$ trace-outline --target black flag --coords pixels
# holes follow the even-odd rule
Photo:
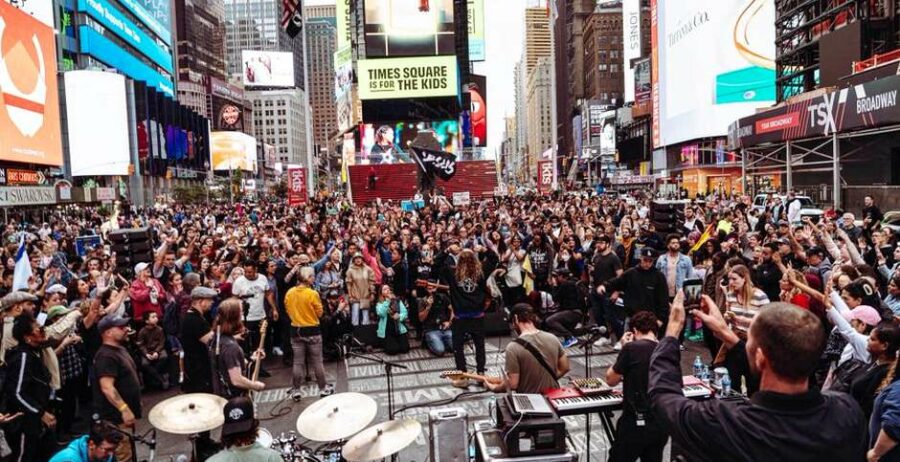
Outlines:
[[[446,181],[451,179],[456,174],[456,156],[450,153],[418,146],[411,146],[411,150],[415,153],[416,161],[425,173],[430,176],[436,176]]]

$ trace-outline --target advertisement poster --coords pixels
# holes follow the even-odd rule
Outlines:
[[[634,70],[634,100],[636,105],[645,105],[650,103],[652,90],[651,81],[651,59],[643,59],[635,63]]]
[[[628,103],[635,100],[635,95],[633,87],[627,84],[633,81],[634,77],[634,70],[631,65],[633,60],[641,57],[642,46],[641,27],[641,0],[623,0],[622,5],[623,19],[622,17],[623,40],[623,62],[625,87],[624,102]]]
[[[379,125],[369,124],[360,124],[361,144],[361,150],[356,163],[364,165],[375,164],[405,163],[413,161],[408,147],[420,132],[427,130],[432,131],[443,152],[456,153],[459,142],[459,122],[455,120],[447,120],[445,121],[419,122],[398,122]]]
[[[361,100],[384,99],[408,99],[432,97],[457,96],[458,90],[458,77],[456,56],[438,56],[432,57],[358,60],[359,91]]]
[[[484,0],[467,0],[467,11],[468,23],[467,27],[469,47],[469,60],[473,62],[485,60],[485,41],[484,18]]]
[[[234,169],[253,172],[257,172],[256,138],[240,132],[224,131],[223,132],[210,132],[211,144],[211,163],[214,171],[228,171]]]
[[[553,189],[553,166],[552,161],[547,160],[537,162],[538,172],[538,190],[540,194],[550,194]]]
[[[293,38],[302,30],[303,22],[303,14],[302,5],[300,0],[282,0],[282,9],[281,24],[282,28],[289,37]]]
[[[73,177],[84,176],[127,175],[130,162],[130,150],[126,88],[126,78],[120,74],[98,71],[81,70],[64,73],[64,80],[66,99],[66,111],[68,123],[68,139],[71,173]],[[104,155],[97,155],[100,151]]]
[[[307,202],[306,173],[304,168],[300,167],[291,167],[287,169],[288,202],[289,206],[296,206],[301,205]]]
[[[335,48],[337,50],[349,49],[352,45],[351,26],[351,15],[350,8],[351,0],[335,0],[337,33]]]
[[[424,1],[402,0],[365,0],[365,38],[367,58],[376,58],[406,56],[422,56],[451,55],[455,53],[455,32],[453,0],[432,0]]]
[[[57,81],[57,58],[55,48],[56,40],[54,30],[28,14],[4,1],[0,1],[0,160],[58,166],[62,165],[62,152],[60,126],[60,114]]]
[[[652,19],[656,26],[656,61],[653,66],[660,73],[655,81],[654,102],[658,102],[654,110],[654,146],[666,146],[694,139],[726,135],[729,124],[775,102],[775,7],[773,0],[696,0],[688,3],[669,1],[656,1],[656,14]]]
[[[242,56],[243,82],[246,87],[294,87],[294,80],[293,55],[289,52],[277,52],[242,50]]]
[[[471,123],[471,127],[472,145],[478,147],[486,147],[487,143],[487,91],[486,76],[472,74],[471,76],[473,83],[469,85],[469,91],[471,99],[471,109],[470,113]]]
[[[344,136],[342,146],[342,163],[341,180],[344,182],[348,181],[349,176],[349,167],[355,165],[356,159],[356,141],[353,133],[345,133]]]

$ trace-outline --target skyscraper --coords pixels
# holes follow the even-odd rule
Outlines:
[[[523,56],[525,68],[526,78],[537,65],[538,61],[541,57],[549,57],[551,54],[551,46],[550,25],[547,13],[547,8],[525,8],[525,29],[524,51]]]
[[[293,52],[294,70],[294,86],[301,89],[305,88],[304,76],[303,47],[303,35],[299,34],[292,38],[283,30],[280,23],[283,6],[281,0],[224,0],[225,16],[225,26],[226,72],[233,78],[242,76],[242,50]]]
[[[329,138],[337,129],[337,119],[335,93],[334,53],[336,49],[336,30],[335,7],[331,5],[309,7],[305,8],[305,29],[307,36],[307,52],[309,69],[309,90],[310,102],[313,112],[313,144],[318,147],[317,152],[326,149],[329,144]]]
[[[224,4],[220,1],[175,0],[178,68],[178,80],[191,80],[191,73],[218,78],[222,80],[226,79],[225,56]]]

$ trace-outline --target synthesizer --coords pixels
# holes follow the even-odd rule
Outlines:
[[[621,407],[623,400],[621,393],[615,390],[614,392],[605,394],[583,396],[567,397],[555,399],[551,398],[549,400],[551,404],[557,411],[561,415],[566,415],[581,414],[611,410],[615,410]],[[703,385],[688,385],[683,387],[683,392],[686,398],[698,399],[707,398],[711,395],[711,390]]]

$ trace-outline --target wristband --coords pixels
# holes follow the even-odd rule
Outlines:
[[[122,412],[130,407],[128,405],[127,403],[123,403],[122,405],[117,408],[117,410],[120,412]]]

